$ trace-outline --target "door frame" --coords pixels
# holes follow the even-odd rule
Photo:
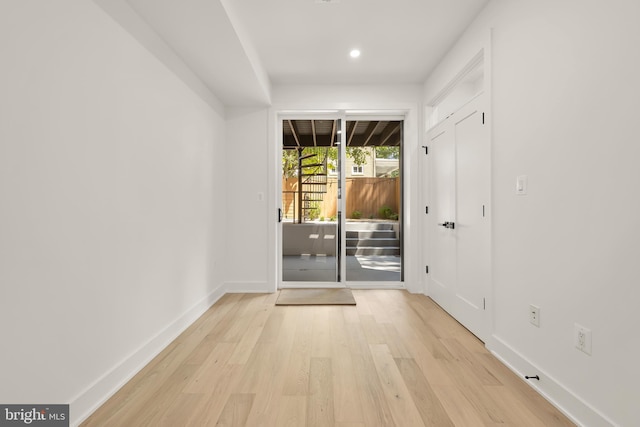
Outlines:
[[[281,164],[282,126],[282,118],[291,118],[308,119],[312,116],[320,118],[343,113],[348,116],[387,118],[392,117],[401,118],[404,122],[403,144],[404,156],[403,160],[404,240],[403,245],[404,283],[401,287],[395,282],[348,282],[355,288],[404,288],[413,293],[425,293],[422,281],[423,268],[419,229],[423,226],[418,219],[424,208],[421,207],[419,189],[420,184],[419,175],[419,153],[423,150],[419,148],[420,128],[419,104],[410,102],[385,102],[381,104],[369,101],[357,102],[344,102],[327,101],[314,103],[316,108],[295,104],[294,108],[284,105],[274,105],[269,110],[268,128],[269,138],[268,155],[270,159],[268,167],[268,187],[275,190],[268,199],[269,218],[267,226],[268,237],[267,264],[269,279],[269,291],[274,292],[281,288],[281,238],[277,215],[281,197],[282,185],[279,181]],[[370,94],[366,93],[364,98],[368,98]]]
[[[466,63],[462,63],[457,73],[436,92],[435,96],[425,103],[423,136],[424,142],[428,147],[431,135],[437,135],[436,131],[444,121],[454,119],[455,113],[463,109],[471,102],[479,96],[483,97],[483,108],[488,134],[488,144],[487,167],[489,171],[489,179],[487,191],[489,201],[486,210],[486,215],[489,222],[488,242],[489,252],[487,285],[485,303],[485,317],[482,329],[478,336],[488,348],[492,345],[494,328],[493,307],[494,302],[493,293],[493,217],[492,213],[493,201],[493,164],[492,89],[492,31],[490,30],[480,44],[479,49],[470,54]],[[438,109],[439,103],[452,93],[463,80],[475,70],[478,65],[483,66],[483,85],[481,93],[469,99],[450,114],[454,117],[443,118],[435,122],[431,120],[431,113]],[[423,237],[426,243],[423,247],[424,263],[429,266],[432,257],[431,240],[435,235],[437,225],[433,215],[427,215],[424,220]],[[428,155],[423,163],[421,179],[423,186],[422,197],[426,206],[432,204],[431,198],[433,193],[431,176],[433,169],[431,165],[431,159]],[[433,295],[434,284],[431,277],[427,274],[424,281],[427,295]],[[450,313],[455,318],[455,313]]]
[[[452,145],[450,164],[453,168],[451,186],[446,194],[450,194],[452,203],[448,217],[438,217],[439,209],[434,198],[431,222],[431,237],[430,242],[432,248],[430,252],[435,260],[435,252],[440,249],[444,250],[447,246],[453,252],[446,254],[453,259],[453,266],[446,257],[442,259],[442,265],[434,265],[431,278],[430,295],[438,304],[485,343],[490,334],[491,315],[485,302],[491,299],[492,288],[491,283],[491,203],[490,198],[491,190],[490,167],[490,141],[488,129],[481,125],[485,138],[478,142],[486,150],[476,164],[486,173],[486,179],[475,193],[481,195],[482,206],[478,205],[478,216],[481,208],[483,215],[481,223],[476,224],[484,238],[481,242],[488,250],[481,253],[487,257],[482,264],[484,273],[480,273],[475,282],[484,300],[474,301],[466,299],[462,294],[461,281],[459,272],[462,271],[460,261],[469,258],[461,258],[460,251],[462,239],[461,230],[466,229],[466,224],[459,224],[460,198],[459,166],[457,130],[458,124],[468,120],[478,120],[479,124],[482,117],[487,118],[485,99],[482,94],[473,98],[445,120],[432,128],[427,134],[434,155],[429,161],[436,162],[436,153],[440,152],[435,140],[446,133]],[[447,265],[454,270],[449,272],[448,282],[438,283],[435,278],[436,272],[446,274]],[[436,168],[432,165],[430,178],[431,193],[436,197],[439,192],[434,191],[438,181],[434,178]],[[455,229],[443,233],[440,221],[454,221]],[[469,310],[469,306],[479,307],[475,310]],[[441,266],[443,271],[437,271]]]

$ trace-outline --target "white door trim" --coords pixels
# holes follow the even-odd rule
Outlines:
[[[270,216],[268,223],[268,257],[269,291],[276,292],[281,281],[279,267],[281,262],[278,258],[281,250],[278,234],[277,209],[280,203],[281,191],[281,183],[278,183],[278,171],[281,166],[280,150],[282,129],[281,122],[282,118],[306,118],[339,113],[343,111],[351,116],[365,117],[401,117],[404,121],[404,152],[403,167],[405,178],[403,184],[403,197],[405,205],[403,254],[404,252],[404,287],[412,293],[424,293],[423,280],[424,269],[420,244],[421,214],[424,208],[420,203],[419,188],[419,154],[423,152],[419,146],[421,125],[419,104],[410,102],[386,102],[387,108],[371,108],[371,103],[334,103],[335,109],[330,105],[323,105],[324,109],[312,108],[291,108],[285,105],[275,105],[270,108],[268,121],[269,135],[268,155],[269,159],[268,178],[269,188],[277,189],[268,199]],[[375,288],[385,284],[381,282],[370,288]]]
[[[493,245],[492,238],[493,218],[492,211],[493,201],[492,190],[493,184],[492,161],[492,142],[493,138],[492,127],[492,34],[490,30],[485,40],[481,43],[482,47],[474,53],[462,68],[425,104],[424,115],[424,140],[427,146],[430,144],[430,139],[437,135],[439,128],[445,120],[441,120],[437,123],[429,123],[429,114],[446,96],[452,92],[461,81],[481,64],[483,68],[483,84],[482,91],[462,105],[457,110],[463,109],[466,105],[479,97],[483,97],[483,108],[488,134],[488,168],[490,172],[488,194],[489,201],[486,212],[488,218],[490,231],[488,236],[489,256],[488,288],[485,300],[486,319],[484,331],[481,338],[488,347],[493,341],[494,322],[493,315]],[[431,159],[427,158],[423,165],[422,182],[427,184],[423,194],[425,204],[431,208],[433,204],[430,177],[432,168],[430,164]],[[435,222],[432,215],[426,215],[424,222],[424,239],[429,240],[435,236]],[[427,296],[439,291],[434,287],[438,286],[430,276],[426,275],[424,282]],[[425,265],[430,265],[434,255],[429,249],[425,249],[424,259]]]

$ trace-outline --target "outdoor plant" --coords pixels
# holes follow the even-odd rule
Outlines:
[[[393,211],[389,206],[385,205],[379,209],[378,213],[380,218],[393,220],[397,221],[399,217],[398,213],[393,212]]]
[[[394,213],[392,209],[388,206],[387,205],[383,205],[378,211],[379,217],[385,219],[390,219],[391,215]]]
[[[319,217],[320,211],[320,209],[316,207],[314,208],[309,210],[308,213],[308,217],[310,220],[314,220]]]
[[[352,213],[352,218],[355,219],[360,219],[362,216],[362,212],[361,212],[358,210],[354,210]]]

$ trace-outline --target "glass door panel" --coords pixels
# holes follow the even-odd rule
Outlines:
[[[402,253],[402,120],[347,120],[346,125],[345,191],[346,195],[345,215],[346,243],[346,281],[386,281],[397,282],[402,281],[403,260]]]
[[[296,286],[296,282],[300,283],[311,282],[318,286],[322,282],[335,284],[340,281],[340,229],[339,225],[340,163],[339,143],[340,133],[340,120],[282,120],[282,194],[281,198],[282,262],[282,284]]]

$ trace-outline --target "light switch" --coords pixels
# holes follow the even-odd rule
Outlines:
[[[516,194],[519,195],[527,195],[528,179],[526,175],[522,175],[517,177],[516,188]]]

